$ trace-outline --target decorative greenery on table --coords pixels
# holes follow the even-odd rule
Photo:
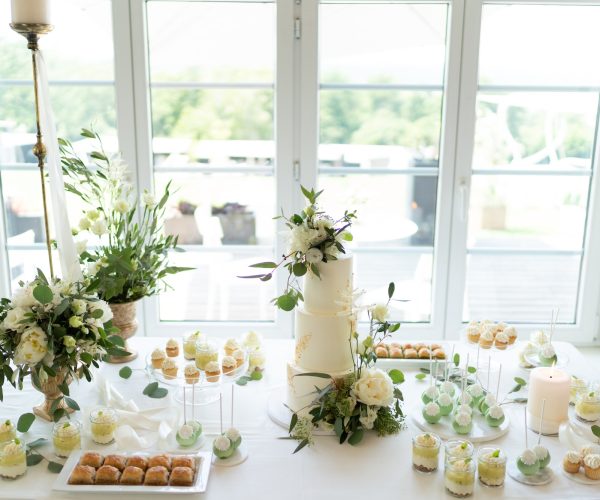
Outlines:
[[[343,216],[336,220],[320,210],[316,201],[323,191],[317,192],[301,187],[303,194],[310,204],[299,214],[294,214],[289,218],[282,214],[274,219],[283,219],[290,231],[288,251],[282,257],[281,262],[260,262],[249,267],[271,270],[264,273],[246,276],[240,278],[257,278],[264,282],[271,279],[275,271],[282,266],[286,268],[289,273],[284,293],[271,301],[279,308],[286,311],[292,310],[304,299],[296,279],[310,272],[319,277],[319,263],[337,259],[338,255],[346,253],[343,242],[352,240],[352,235],[349,231],[352,222],[356,217],[356,212],[345,211]]]
[[[96,168],[91,171],[77,154],[69,141],[60,139],[63,173],[70,179],[65,184],[65,189],[79,197],[88,207],[73,233],[89,233],[102,238],[102,244],[92,250],[86,248],[87,240],[79,240],[80,261],[87,266],[87,276],[89,280],[89,290],[97,292],[101,298],[111,303],[126,303],[157,294],[167,288],[166,277],[192,268],[170,266],[168,260],[169,251],[182,251],[177,245],[177,237],[163,235],[161,223],[170,194],[170,182],[166,187],[162,196],[158,201],[150,192],[144,191],[139,204],[129,177],[127,165],[119,158],[110,158],[104,150],[100,136],[91,130],[83,129],[80,135],[97,141],[98,149],[90,154]]]
[[[98,363],[105,354],[124,355],[129,354],[117,346],[109,336],[114,330],[111,324],[112,313],[107,303],[84,289],[83,283],[71,283],[57,279],[49,281],[39,269],[37,277],[30,283],[20,283],[11,300],[5,298],[0,301],[0,401],[3,397],[2,387],[6,382],[22,390],[24,378],[30,374],[33,386],[39,389],[48,378],[63,374],[65,381],[58,386],[64,395],[64,402],[73,409],[78,411],[79,407],[69,396],[68,380],[73,378],[92,380],[91,366],[99,367]],[[58,398],[53,405],[54,419],[59,420],[66,412],[58,406],[63,398]]]
[[[388,289],[388,303],[375,306],[369,310],[370,327],[369,334],[361,340],[356,332],[351,333],[349,348],[356,357],[353,373],[344,378],[336,379],[325,373],[308,373],[295,376],[307,376],[331,379],[330,383],[322,389],[315,392],[315,398],[308,407],[310,417],[302,416],[294,412],[290,423],[289,432],[291,437],[300,441],[294,453],[313,442],[313,432],[316,427],[333,429],[341,444],[347,441],[350,445],[356,445],[362,440],[365,430],[375,430],[379,436],[397,434],[403,427],[405,417],[402,408],[403,395],[398,385],[404,382],[404,374],[395,368],[387,373],[374,367],[377,361],[375,347],[400,328],[400,323],[388,321],[389,312],[388,307],[395,290],[394,283],[390,283]]]

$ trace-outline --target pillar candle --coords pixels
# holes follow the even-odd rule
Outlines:
[[[50,7],[50,0],[11,0],[12,14],[12,23],[47,24],[51,24]]]
[[[541,430],[542,434],[558,434],[559,427],[562,422],[568,419],[568,413],[570,394],[570,376],[563,371],[552,367],[539,367],[532,370],[529,379],[529,390],[527,406],[527,423],[529,428],[536,432],[540,432],[540,420],[542,408],[542,402],[545,398],[544,418]]]

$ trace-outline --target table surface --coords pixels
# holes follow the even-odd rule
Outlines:
[[[419,431],[408,417],[407,428],[396,436],[380,438],[369,432],[359,446],[339,445],[333,437],[326,436],[316,437],[315,446],[292,455],[297,442],[284,439],[286,431],[272,422],[267,413],[268,399],[277,397],[284,391],[286,363],[292,356],[294,343],[290,340],[268,340],[265,346],[268,362],[263,380],[235,387],[235,426],[240,429],[249,451],[249,459],[239,467],[213,467],[204,498],[229,500],[247,498],[303,500],[322,499],[332,500],[375,496],[379,499],[398,499],[412,493],[427,498],[445,498],[442,469],[431,475],[422,475],[411,468],[411,437]],[[475,498],[517,498],[542,497],[546,499],[585,498],[600,498],[599,486],[580,485],[566,478],[562,472],[562,458],[566,450],[556,437],[543,437],[542,442],[551,451],[554,480],[550,485],[534,487],[522,485],[508,477],[503,488],[487,488],[478,483],[475,488]],[[140,357],[129,365],[135,370],[131,379],[123,380],[117,375],[121,365],[103,365],[100,370],[102,376],[114,383],[123,396],[133,398],[141,409],[146,408],[154,401],[142,395],[142,389],[148,382],[144,372],[145,354],[164,344],[165,338],[133,338],[133,344],[141,353]],[[48,472],[43,463],[29,468],[26,476],[16,481],[0,481],[0,498],[21,499],[74,499],[72,495],[51,491],[56,475]],[[509,433],[495,442],[513,461],[524,448],[523,404],[510,404],[505,407],[512,421]],[[40,396],[28,383],[22,392],[7,388],[4,400],[0,405],[0,418],[16,419],[40,400]],[[528,371],[518,366],[516,348],[505,352],[491,351],[494,360],[502,364],[502,393],[506,393],[514,386],[513,377],[518,376],[528,379]],[[402,387],[407,415],[420,404],[420,394],[428,384],[415,378],[418,368],[404,369],[406,380]],[[556,342],[558,350],[569,354],[568,372],[585,378],[598,376],[579,351],[570,344]],[[83,382],[72,385],[71,394],[85,410],[99,403],[99,392],[96,384]],[[208,436],[218,433],[218,403],[201,408],[198,416]],[[37,420],[24,438],[28,442],[36,438],[50,436],[51,424]],[[95,445],[84,435],[84,448],[101,450],[105,453],[114,451],[114,445],[104,446]],[[456,351],[464,355],[469,351],[473,361],[476,353],[465,344],[456,343]],[[76,495],[77,499],[103,499],[112,497],[100,494]],[[224,394],[224,408],[228,410],[231,393],[228,389]],[[52,449],[41,449],[42,453],[52,456]],[[204,448],[210,449],[212,439],[208,438]],[[175,404],[172,411],[180,411]]]

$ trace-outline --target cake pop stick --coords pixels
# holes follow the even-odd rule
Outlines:
[[[469,362],[470,354],[468,353],[467,355],[465,367],[465,373],[468,380],[469,373],[468,375]]]
[[[558,307],[555,314],[554,315],[554,310],[553,308],[552,315],[552,319],[551,323],[550,332],[549,342],[550,344],[552,342],[552,338],[554,333],[555,325],[558,319],[559,309]]]
[[[524,427],[525,431],[525,435],[526,449],[528,449],[528,445],[527,426],[527,409],[528,408],[524,407],[524,421],[525,425]]]
[[[192,421],[196,420],[195,419],[195,382],[192,386]]]
[[[432,386],[434,385],[433,380],[433,367],[432,354],[430,350],[429,360],[429,364],[430,380],[430,386]]]
[[[496,401],[498,401],[499,395],[500,382],[501,378],[502,364],[500,364],[498,378],[496,396]]]
[[[219,398],[220,419],[220,433],[223,434],[223,420],[222,401],[222,393],[220,393]]]
[[[540,419],[540,424],[538,434],[538,440],[537,444],[540,445],[541,440],[543,423],[544,412],[546,400],[545,398],[543,399],[542,400],[542,407]]]
[[[187,422],[186,413],[186,389],[184,385],[183,388],[183,401],[184,409],[183,407],[184,413],[184,424],[188,423]]]
[[[231,423],[230,427],[233,428],[233,424],[234,418],[233,420],[234,410],[234,386],[232,383],[231,388]]]
[[[478,377],[479,369],[479,362],[480,350],[480,346],[478,343],[477,351],[476,366],[476,371]]]
[[[486,388],[487,392],[489,392],[490,384],[491,363],[491,356],[488,356],[488,364],[487,381]]]

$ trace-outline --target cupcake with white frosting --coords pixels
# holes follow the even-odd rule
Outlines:
[[[585,476],[590,479],[595,480],[600,480],[600,454],[589,454],[584,457],[583,462]]]

